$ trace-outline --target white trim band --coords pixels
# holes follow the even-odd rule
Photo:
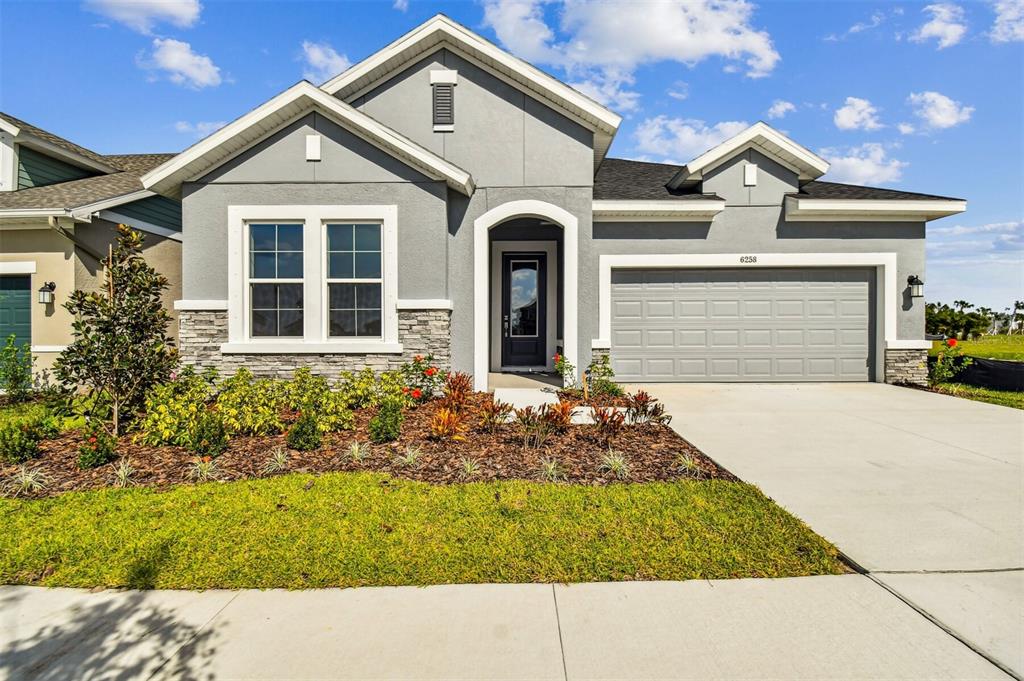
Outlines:
[[[357,342],[305,342],[300,339],[295,339],[291,341],[252,341],[239,343],[229,342],[220,345],[220,351],[225,354],[327,354],[331,355],[348,354],[399,354],[403,352],[402,343],[373,341]]]
[[[32,345],[30,348],[32,353],[59,353],[64,351],[68,347],[65,345]]]
[[[625,221],[637,219],[648,221],[709,221],[726,207],[725,199],[706,199],[678,200],[654,200],[650,201],[628,200],[596,200],[592,202],[593,222]]]
[[[450,299],[397,299],[397,310],[453,310],[453,304]]]
[[[11,261],[7,262],[0,262],[0,274],[35,274],[37,265],[35,261]]]
[[[174,309],[181,311],[224,311],[228,309],[228,300],[178,300],[174,302]]]
[[[862,200],[812,199],[789,196],[785,199],[786,219],[790,221],[905,221],[916,222],[932,220],[964,212],[967,208],[967,202],[963,200]]]
[[[932,346],[932,341],[924,340],[886,340],[886,349],[899,350],[930,350]]]

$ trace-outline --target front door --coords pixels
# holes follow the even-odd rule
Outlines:
[[[547,353],[546,340],[547,311],[546,306],[546,253],[504,253],[502,257],[502,338],[501,363],[503,367],[529,367],[545,366]]]
[[[0,276],[0,347],[6,344],[8,338],[13,335],[17,345],[26,345],[31,344],[31,309],[32,299],[31,280],[29,275]]]

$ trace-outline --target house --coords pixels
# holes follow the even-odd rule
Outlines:
[[[582,367],[607,354],[620,381],[921,381],[925,373],[924,304],[918,283],[925,277],[925,223],[966,209],[964,200],[820,181],[829,166],[822,158],[762,122],[681,166],[607,158],[620,116],[440,14],[318,88],[302,81],[142,176],[143,187],[182,203],[183,257],[180,344],[185,361],[230,372],[242,365],[263,374],[286,375],[301,365],[329,375],[359,367],[394,368],[417,354],[432,353],[441,364],[473,375],[477,389],[486,389],[492,372],[552,369],[556,352]]]
[[[92,290],[102,284],[101,261],[116,238],[116,226],[122,222],[145,232],[144,257],[172,283],[165,297],[169,309],[181,295],[181,203],[144,188],[139,176],[175,156],[170,154],[102,155],[5,113],[0,113],[0,344],[13,334],[18,342],[30,345],[38,369],[47,369],[72,338],[72,317],[61,305],[74,289]]]

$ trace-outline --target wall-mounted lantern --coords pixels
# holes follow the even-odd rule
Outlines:
[[[924,296],[924,290],[923,292],[924,282],[916,275],[910,275],[907,280],[908,286],[910,290],[910,296],[913,298],[920,298]]]
[[[38,289],[38,303],[45,305],[51,305],[54,301],[54,291],[56,287],[55,282],[46,282]]]

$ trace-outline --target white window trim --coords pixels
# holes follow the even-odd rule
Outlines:
[[[611,334],[611,271],[616,268],[748,268],[860,266],[876,268],[876,308],[875,377],[880,382],[884,381],[885,349],[896,349],[911,341],[897,340],[897,309],[900,293],[897,284],[897,254],[892,252],[872,253],[769,253],[601,255],[599,259],[599,338],[591,340],[592,349],[609,349]],[[748,262],[752,255],[756,257],[755,263]]]
[[[398,340],[397,287],[397,205],[230,205],[228,209],[228,342],[220,346],[223,353],[280,353],[291,354],[312,353],[325,354],[402,353],[402,346]],[[330,222],[353,222],[361,220],[373,221],[382,224],[382,337],[378,339],[354,338],[328,338],[325,320],[327,315],[325,255],[326,251],[326,224]],[[248,295],[247,291],[248,247],[246,224],[259,221],[295,222],[304,224],[303,258],[304,338],[249,338]]]

